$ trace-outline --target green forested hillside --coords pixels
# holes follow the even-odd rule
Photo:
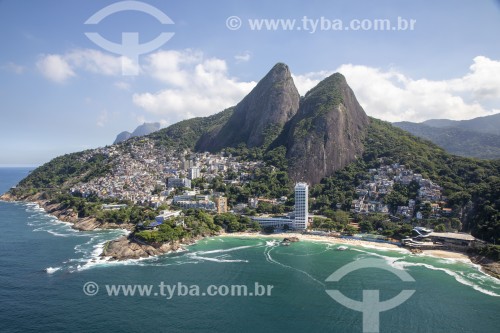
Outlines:
[[[472,231],[473,235],[488,241],[495,239],[500,242],[500,160],[492,161],[471,159],[451,155],[430,142],[416,137],[386,122],[372,118],[365,142],[365,151],[362,158],[330,177],[325,178],[321,183],[313,188],[313,194],[321,198],[316,208],[321,208],[325,201],[331,206],[339,202],[346,208],[355,197],[354,188],[369,176],[366,170],[380,166],[379,158],[384,158],[387,163],[400,163],[441,185],[444,189],[444,195],[448,196],[449,202],[456,212],[463,210],[463,224],[466,231]]]
[[[234,110],[233,106],[214,115],[206,117],[199,117],[181,121],[161,130],[151,134],[147,137],[154,139],[157,145],[172,146],[183,148],[194,149],[196,145],[202,136],[211,132],[223,126],[228,121]]]
[[[63,155],[56,158],[32,171],[29,176],[22,180],[12,192],[17,195],[24,196],[41,192],[46,192],[57,191],[62,188],[66,188],[80,181],[86,182],[93,178],[105,175],[111,170],[112,159],[102,154],[93,154],[90,150],[81,152]],[[87,154],[93,155],[87,158]]]

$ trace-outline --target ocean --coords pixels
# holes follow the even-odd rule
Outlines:
[[[500,282],[480,272],[476,266],[455,260],[410,255],[405,252],[351,246],[340,252],[337,245],[303,241],[282,247],[264,238],[216,237],[202,240],[183,251],[149,259],[112,262],[98,258],[105,242],[126,233],[116,230],[81,232],[72,230],[69,225],[47,215],[34,204],[0,202],[0,332],[305,332],[363,332],[363,313],[344,306],[333,299],[326,291],[336,289],[352,300],[365,301],[364,290],[378,290],[381,301],[392,299],[403,290],[415,290],[410,298],[392,309],[379,313],[379,332],[498,332],[500,325]],[[389,269],[359,267],[335,282],[325,281],[331,274],[352,263],[365,263],[371,260],[383,261],[388,267],[408,273],[414,281],[406,281]],[[4,192],[28,174],[29,168],[1,168],[0,173],[0,192]],[[113,287],[153,286],[152,293],[140,295],[113,294]],[[233,286],[246,286],[254,295],[225,294]],[[211,285],[220,295],[202,295]],[[170,294],[163,292],[174,287],[180,292]]]

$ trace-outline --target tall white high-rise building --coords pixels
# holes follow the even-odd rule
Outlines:
[[[295,218],[293,224],[294,229],[303,230],[307,229],[308,217],[308,183],[296,183],[295,188]]]

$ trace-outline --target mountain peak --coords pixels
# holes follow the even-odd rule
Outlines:
[[[298,112],[287,127],[278,141],[287,146],[287,157],[290,162],[290,177],[296,181],[304,180],[314,184],[319,182],[323,177],[328,176],[339,170],[362,155],[363,149],[362,140],[365,134],[365,130],[369,123],[369,120],[343,75],[339,73],[335,73],[322,81],[315,87],[308,92],[301,102]]]
[[[284,63],[279,62],[275,64],[269,72],[268,75],[269,73],[278,72],[283,72],[287,73],[288,76],[291,76],[291,73],[289,67]]]
[[[295,86],[289,69],[287,65],[282,63],[277,63],[242,101],[235,106],[234,112],[227,123],[210,137],[214,138],[208,142],[205,140],[197,145],[197,148],[201,150],[218,151],[225,147],[236,146],[240,144],[244,144],[249,147],[267,146],[278,136],[284,126],[296,113],[299,106],[300,96]]]

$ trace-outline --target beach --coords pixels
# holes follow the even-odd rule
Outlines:
[[[220,237],[245,237],[254,238],[258,237],[271,238],[287,238],[296,237],[300,240],[306,241],[321,242],[332,244],[346,245],[359,246],[367,248],[372,248],[382,250],[392,250],[394,251],[411,253],[408,249],[394,244],[388,243],[371,242],[363,240],[342,238],[327,236],[316,235],[297,233],[292,232],[268,234],[245,232],[238,232],[234,233],[226,233],[221,235]],[[458,252],[442,250],[424,250],[420,255],[448,259],[459,260],[472,263],[472,262],[467,254]]]

